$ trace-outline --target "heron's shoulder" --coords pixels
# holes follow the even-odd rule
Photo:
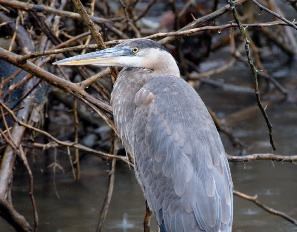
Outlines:
[[[197,115],[204,116],[208,119],[208,112],[206,107],[204,103],[199,95],[193,87],[180,77],[172,76],[155,76],[148,81],[142,88],[143,89],[150,92],[154,95],[156,105],[163,108],[166,111],[169,107],[171,113],[174,108],[176,108],[176,111],[184,111],[191,112]]]
[[[183,78],[174,76],[168,76],[163,75],[161,76],[155,76],[153,77],[148,81],[146,83],[143,87],[151,91],[156,94],[175,95],[187,95],[190,97],[196,97],[200,98],[197,93],[193,88],[193,87],[186,82]]]
[[[157,76],[153,76],[147,84],[152,85],[158,84],[163,85],[169,84],[186,85],[190,86],[183,78],[171,75],[155,75]]]

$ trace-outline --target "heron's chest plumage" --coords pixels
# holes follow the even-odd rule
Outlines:
[[[125,69],[121,71],[115,84],[111,96],[111,102],[116,128],[122,140],[123,144],[128,152],[132,154],[131,139],[133,137],[133,133],[132,129],[133,119],[136,107],[135,102],[135,96],[140,89],[141,89],[148,79],[148,73],[142,70],[135,70]]]

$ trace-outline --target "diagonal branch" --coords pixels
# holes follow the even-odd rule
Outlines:
[[[72,0],[76,8],[81,16],[83,20],[88,26],[89,30],[90,29],[92,36],[95,40],[98,46],[100,46],[100,48],[104,48],[106,47],[103,40],[101,35],[99,31],[96,30],[94,22],[90,19],[90,17],[87,12],[80,0]]]
[[[231,10],[232,10],[232,8],[231,4],[226,4],[226,5],[219,9],[211,13],[194,20],[193,22],[178,30],[178,31],[182,31],[196,27],[199,25],[208,21],[213,20]],[[171,36],[167,36],[169,37],[164,38],[158,42],[165,44],[173,40],[175,38]],[[236,0],[238,1],[234,1],[234,5],[240,5],[247,1],[248,0]]]
[[[297,30],[297,26],[293,23],[295,22],[292,22],[285,18],[279,14],[269,9],[263,5],[258,2],[259,1],[253,0],[252,0],[260,9],[265,11],[279,19],[286,23],[290,26]]]
[[[281,211],[275,209],[265,204],[258,200],[258,196],[256,195],[252,196],[235,190],[233,192],[234,195],[249,201],[255,204],[259,207],[261,208],[267,212],[274,215],[281,217],[291,223],[297,226],[297,220],[293,218],[287,214]]]
[[[84,21],[88,26],[88,27],[91,32],[92,36],[95,40],[100,49],[106,48],[106,46],[102,37],[99,31],[97,31],[94,23],[90,18],[86,10],[80,0],[72,0],[72,1],[82,17]],[[114,83],[117,75],[116,71],[114,68],[110,68],[111,72],[111,75],[113,83]]]

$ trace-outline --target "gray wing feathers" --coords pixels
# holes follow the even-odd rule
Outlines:
[[[168,77],[159,77],[151,80],[142,87],[137,93],[134,100],[136,107],[130,130],[134,133],[127,139],[135,156],[137,174],[144,189],[144,194],[156,216],[159,224],[164,223],[166,229],[171,232],[194,231],[207,231],[211,232],[224,231],[231,231],[232,216],[232,182],[228,165],[220,138],[204,104],[194,90],[180,78]]]

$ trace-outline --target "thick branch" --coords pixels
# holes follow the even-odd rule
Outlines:
[[[16,231],[23,232],[31,232],[32,230],[31,226],[30,225],[22,215],[18,213],[10,203],[0,198],[0,215],[9,223],[13,226]]]
[[[56,15],[69,17],[75,19],[82,20],[80,14],[68,11],[60,10],[50,7],[40,4],[31,4],[29,3],[12,0],[0,0],[0,4],[10,7],[26,11],[42,12],[46,11],[45,12],[56,14]],[[101,24],[99,23],[104,23],[112,21],[107,19],[93,16],[90,16],[91,19],[95,22]]]

